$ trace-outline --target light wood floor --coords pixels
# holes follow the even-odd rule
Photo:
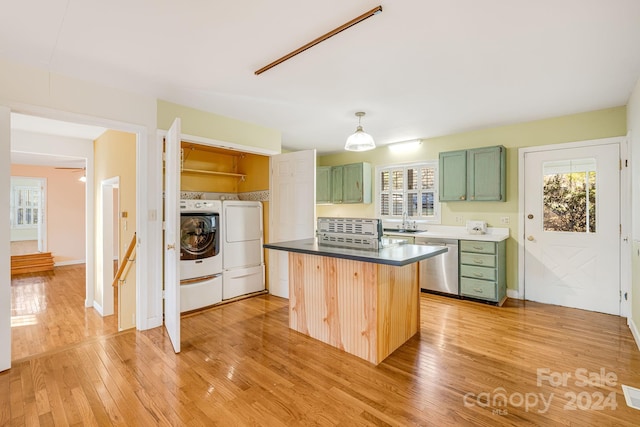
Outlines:
[[[377,366],[287,329],[287,300],[267,295],[237,302],[182,318],[182,352],[176,356],[163,329],[117,333],[15,361],[12,370],[0,375],[0,425],[222,425],[290,426],[295,425],[438,425],[574,425],[579,426],[640,425],[640,411],[628,408],[620,388],[621,383],[640,388],[640,354],[623,318],[509,299],[502,308],[423,294],[421,298],[421,332]],[[565,382],[553,385],[537,371],[546,369],[552,378],[570,375]],[[592,386],[580,384],[582,374],[594,374]],[[608,384],[596,385],[601,373]],[[508,400],[506,406],[499,406],[501,394]],[[569,409],[574,395],[576,411]],[[540,399],[551,402],[547,408]]]
[[[33,355],[65,347],[102,336],[112,334],[118,331],[117,319],[116,315],[102,317],[92,308],[85,308],[85,264],[54,267],[53,272],[23,274],[12,276],[11,282],[12,300],[12,357],[14,361]]]

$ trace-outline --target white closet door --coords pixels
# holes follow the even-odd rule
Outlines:
[[[271,194],[270,209],[270,242],[280,242],[314,237],[316,216],[315,209],[315,174],[316,154],[315,150],[310,150],[276,155],[271,157],[271,177],[270,190]],[[269,250],[269,290],[272,295],[289,298],[288,267],[288,252]]]
[[[180,183],[180,119],[176,118],[168,132],[165,142],[165,217],[164,278],[164,286],[165,302],[164,306],[165,322],[165,327],[176,353],[180,352],[180,273],[179,256],[180,216],[179,205]]]
[[[11,293],[10,262],[10,230],[9,207],[3,203],[4,208],[0,209],[0,254],[0,372],[11,368]],[[0,105],[0,198],[7,203],[10,198],[10,151],[11,147],[10,140],[10,109]]]

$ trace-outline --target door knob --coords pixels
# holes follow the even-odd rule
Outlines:
[[[530,236],[527,237],[527,240],[532,241],[534,241],[534,237],[530,235]]]
[[[531,214],[530,214],[526,217],[529,219],[533,219],[535,217]]]
[[[168,244],[167,246],[167,250],[174,250],[175,248],[175,244]]]

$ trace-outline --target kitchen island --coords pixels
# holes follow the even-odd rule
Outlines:
[[[362,358],[374,364],[378,364],[415,334],[419,328],[420,314],[418,272],[418,261],[445,253],[448,248],[382,242],[382,248],[377,250],[348,248],[318,244],[317,239],[306,239],[279,243],[265,244],[265,248],[289,252],[289,328]]]

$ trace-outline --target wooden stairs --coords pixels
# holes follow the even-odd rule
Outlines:
[[[54,263],[53,258],[50,252],[44,252],[42,253],[38,253],[23,255],[17,255],[11,256],[11,274],[14,275],[18,274],[42,272],[49,271],[53,271],[54,267]]]

